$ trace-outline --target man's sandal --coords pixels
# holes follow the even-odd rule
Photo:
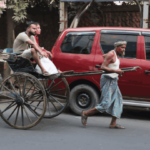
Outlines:
[[[46,71],[45,71],[41,73],[43,74],[41,75],[46,76],[50,76],[51,74]]]
[[[115,126],[111,126],[110,124],[109,128],[114,129],[124,129],[126,128],[120,125],[116,124]]]
[[[83,110],[82,112],[81,118],[81,122],[85,127],[87,124],[87,119],[88,117],[84,115],[83,114]]]

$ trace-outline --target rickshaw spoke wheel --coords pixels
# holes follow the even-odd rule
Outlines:
[[[0,114],[3,120],[9,125],[15,128],[20,129],[27,129],[32,127],[38,124],[39,122],[43,117],[45,113],[46,109],[47,98],[45,90],[43,86],[39,80],[38,82],[38,79],[31,75],[27,73],[14,73],[5,79],[1,82],[0,91],[1,100],[0,101]]]
[[[52,118],[58,115],[64,111],[67,106],[69,102],[70,91],[69,86],[65,78],[56,78],[58,79],[50,80],[46,80],[41,81],[41,82],[45,88],[45,89],[47,96],[47,106],[46,111],[44,117],[45,118]]]

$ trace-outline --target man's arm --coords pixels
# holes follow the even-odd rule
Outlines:
[[[40,47],[42,50],[42,51],[46,52],[48,58],[50,55],[52,59],[52,53],[49,51],[45,49]]]
[[[52,53],[51,52],[46,50],[46,53],[51,56],[52,59]]]
[[[52,59],[52,55],[51,52],[47,51],[47,50],[39,46],[39,42],[37,38],[36,37],[35,35],[33,38],[33,40],[36,44],[37,42],[37,44],[41,50],[42,52],[43,50],[47,53],[47,57],[49,57],[49,55],[50,55]]]
[[[34,49],[38,51],[42,56],[47,57],[47,56],[46,52],[42,51],[42,50],[36,43],[31,40],[26,41],[27,43],[27,44],[31,45]]]
[[[114,73],[122,74],[124,72],[120,69],[117,69],[117,70],[106,67],[111,63],[112,63],[113,59],[115,55],[113,51],[110,51],[110,52],[104,55],[104,60],[101,66],[101,69],[107,72]]]

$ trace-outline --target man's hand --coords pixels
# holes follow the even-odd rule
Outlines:
[[[53,55],[52,54],[50,51],[46,51],[47,54],[51,56],[51,59]]]
[[[41,55],[47,58],[47,53],[45,51],[41,51]]]
[[[118,75],[123,76],[121,75],[125,72],[120,69],[116,69],[118,70],[115,70],[115,73],[120,74]]]

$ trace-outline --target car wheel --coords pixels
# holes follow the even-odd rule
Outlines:
[[[78,85],[73,88],[70,93],[70,97],[69,104],[71,109],[75,114],[80,115],[83,110],[88,110],[95,107],[98,102],[99,98],[97,91],[92,87],[88,85],[84,84],[80,84],[82,85]]]

